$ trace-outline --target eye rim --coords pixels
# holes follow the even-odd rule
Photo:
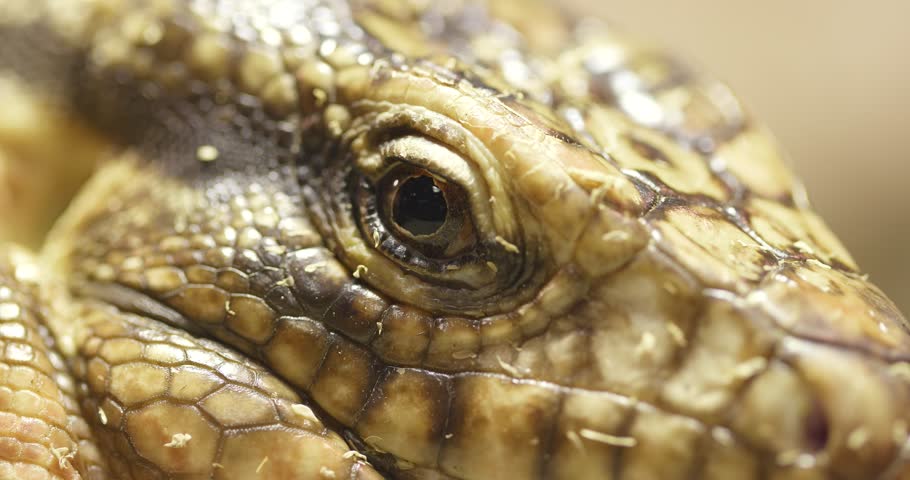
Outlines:
[[[514,270],[505,266],[514,262],[515,258],[507,258],[493,239],[496,235],[490,216],[490,205],[485,184],[474,180],[478,174],[469,157],[457,148],[441,140],[410,128],[393,127],[380,131],[368,131],[363,146],[352,165],[353,183],[350,185],[355,217],[364,240],[379,254],[396,263],[411,275],[420,277],[437,285],[444,285],[450,288],[478,290],[504,281],[507,273]],[[378,185],[400,167],[423,171],[462,191],[459,202],[464,210],[464,224],[469,225],[471,241],[442,255],[427,248],[419,240],[412,240],[406,235],[399,235],[386,219],[388,209],[377,190]],[[499,269],[498,264],[507,268]]]
[[[386,202],[378,191],[376,181],[354,170],[353,193],[355,219],[366,241],[380,254],[405,267],[415,275],[432,278],[434,283],[443,284],[453,288],[476,288],[493,280],[496,274],[486,267],[485,259],[495,254],[479,237],[472,220],[469,203],[464,205],[466,221],[470,226],[474,240],[471,244],[448,256],[442,255],[434,255],[423,246],[407,239],[400,237],[384,218],[382,203]],[[401,162],[391,166],[415,169],[423,168],[406,162]],[[440,176],[428,170],[431,175]]]
[[[391,225],[401,234],[414,240],[431,240],[435,237],[445,236],[452,228],[452,223],[461,223],[460,208],[450,209],[449,204],[458,204],[457,199],[454,203],[451,198],[452,194],[445,181],[424,170],[393,174],[387,173],[380,182],[379,194],[385,201],[381,202]],[[437,216],[441,213],[442,218],[421,218],[419,211],[424,209],[430,210],[432,215]],[[433,198],[420,198],[429,193]],[[440,200],[442,205],[433,205]],[[418,205],[408,205],[416,201]],[[403,169],[399,166],[396,170]]]
[[[364,133],[354,160],[354,168],[375,183],[394,166],[403,162],[423,169],[451,184],[457,185],[463,189],[477,233],[498,232],[505,237],[511,237],[515,232],[507,228],[500,228],[503,219],[495,218],[495,209],[491,208],[490,197],[506,195],[502,190],[490,191],[488,182],[476,180],[483,177],[483,170],[475,162],[468,146],[460,141],[450,141],[407,126],[389,126]]]
[[[460,254],[476,247],[479,242],[475,228],[468,197],[461,186],[425,168],[413,165],[401,159],[396,159],[397,163],[393,164],[379,179],[375,187],[379,202],[379,211],[380,219],[385,222],[387,229],[395,233],[402,241],[419,250],[428,257],[442,260],[455,258]],[[429,178],[439,190],[446,205],[446,217],[441,226],[429,234],[416,234],[400,224],[395,218],[396,206],[403,188],[413,179]]]

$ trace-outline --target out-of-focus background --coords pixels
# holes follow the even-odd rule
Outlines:
[[[568,8],[605,17],[623,29],[667,46],[732,86],[754,116],[770,126],[790,156],[791,163],[805,183],[813,203],[872,279],[894,300],[906,315],[910,315],[910,53],[909,2],[905,0],[878,0],[871,2],[816,0],[769,0],[758,2],[719,0],[567,0]]]

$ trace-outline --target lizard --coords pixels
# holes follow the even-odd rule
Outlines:
[[[772,136],[722,83],[601,20],[569,15],[554,5],[535,1],[247,0],[5,0],[0,6],[0,71],[43,111],[23,137],[34,144],[52,144],[69,171],[34,170],[30,185],[71,182],[66,207],[38,248],[0,246],[0,478],[21,479],[399,479],[828,480],[910,478],[907,456],[910,391],[910,334],[905,317],[868,279],[810,205]]]

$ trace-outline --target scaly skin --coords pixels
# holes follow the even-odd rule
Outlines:
[[[812,211],[767,132],[749,119],[731,92],[661,53],[590,19],[573,19],[539,3],[285,0],[5,0],[0,7],[0,69],[74,126],[63,135],[58,121],[39,122],[18,136],[33,144],[62,143],[74,169],[95,172],[34,255],[11,245],[0,250],[0,478],[332,479],[337,478],[704,480],[893,480],[910,478],[905,458],[910,412],[910,336],[905,318],[860,272],[846,251]],[[458,192],[447,207],[469,227],[428,254],[422,238],[403,238],[383,204],[383,179],[405,164],[418,165]],[[8,172],[6,181],[28,185],[27,173]],[[12,137],[0,127],[0,144]]]

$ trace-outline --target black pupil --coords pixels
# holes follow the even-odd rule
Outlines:
[[[444,194],[431,177],[424,175],[406,179],[397,191],[393,208],[393,219],[398,226],[415,236],[430,235],[436,232],[444,225],[447,215],[448,208]]]

